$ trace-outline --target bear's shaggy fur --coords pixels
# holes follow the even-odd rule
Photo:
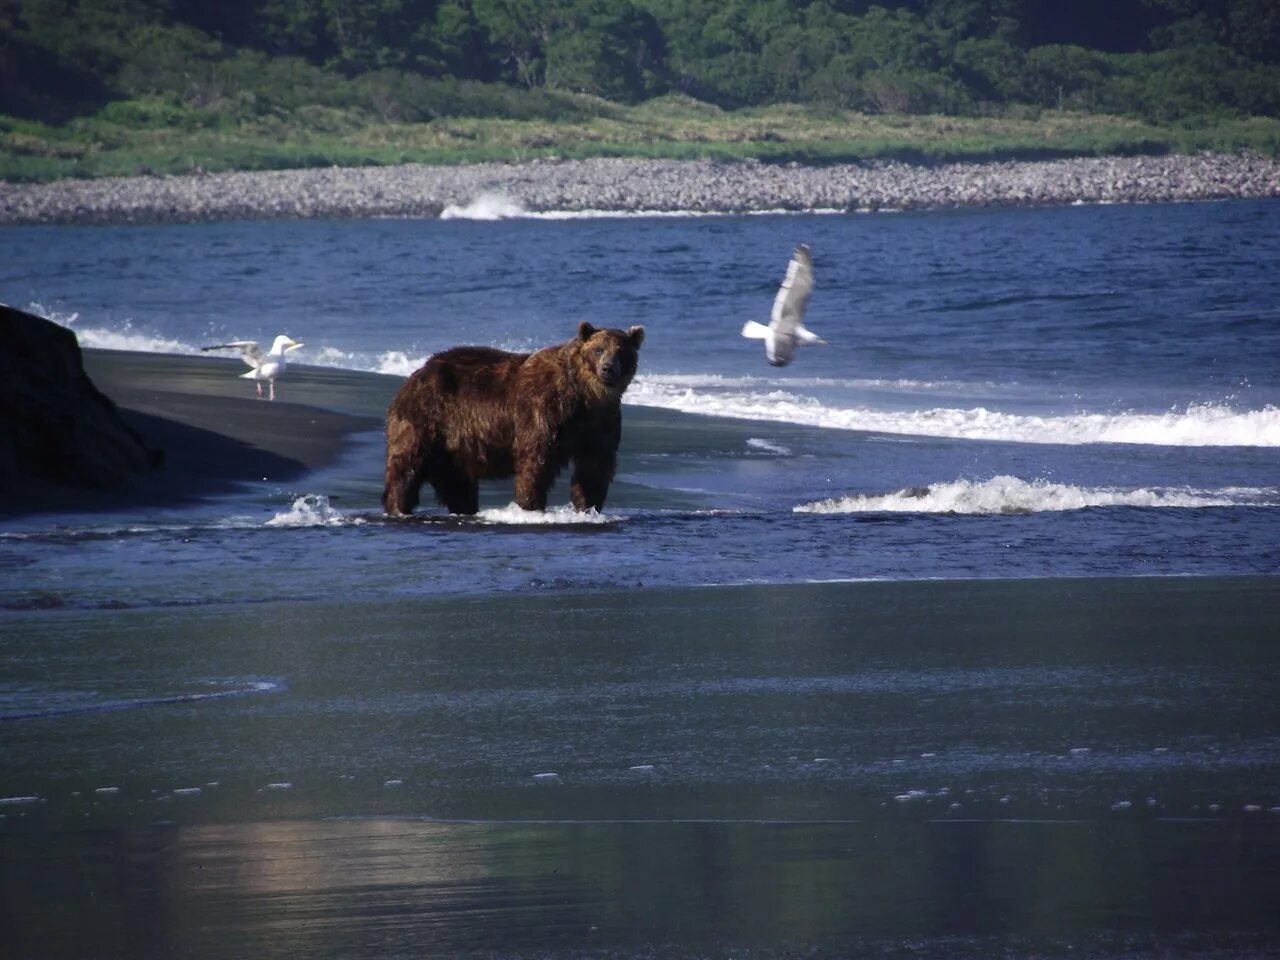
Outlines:
[[[573,340],[526,355],[475,346],[458,347],[434,355],[404,383],[390,404],[386,425],[387,454],[383,506],[388,515],[410,514],[418,504],[421,484],[430,483],[439,502],[452,514],[475,514],[478,510],[478,482],[483,479],[515,476],[515,503],[527,510],[545,510],[548,493],[558,473],[572,460],[571,500],[578,510],[602,509],[614,473],[621,432],[621,397],[634,376],[645,328],[599,329],[584,321]]]

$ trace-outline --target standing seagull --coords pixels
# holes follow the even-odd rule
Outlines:
[[[204,351],[228,348],[235,348],[241,350],[242,358],[252,369],[240,377],[256,381],[258,398],[262,398],[262,380],[269,382],[269,399],[274,400],[274,386],[276,379],[282,375],[286,368],[286,353],[304,345],[285,335],[279,335],[275,339],[270,351],[264,355],[257,341],[235,341],[224,344],[202,347]]]
[[[791,362],[798,343],[827,343],[805,328],[803,321],[804,312],[813,286],[811,251],[807,245],[801,243],[795,251],[773,305],[770,324],[766,326],[754,321],[748,321],[741,330],[744,337],[765,340],[766,358],[771,365],[781,367]]]

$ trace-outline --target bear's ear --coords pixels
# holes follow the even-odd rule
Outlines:
[[[585,342],[598,331],[589,321],[583,321],[579,324],[577,338]]]
[[[628,336],[631,341],[632,345],[635,349],[639,349],[645,338],[645,328],[642,326],[631,326],[628,330]]]

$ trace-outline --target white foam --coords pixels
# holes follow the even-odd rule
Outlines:
[[[380,355],[374,372],[407,377],[421,367],[427,360],[429,356],[412,357],[401,351],[386,351]]]
[[[353,525],[363,523],[361,518],[347,517],[332,507],[326,495],[308,494],[295,499],[288,510],[280,512],[266,522],[265,526],[276,527],[301,527]]]
[[[518,202],[501,193],[494,192],[483,194],[465,204],[449,204],[443,210],[440,216],[442,220],[461,219],[465,220],[494,221],[505,219],[525,217],[530,215]]]
[[[595,525],[611,523],[623,518],[616,514],[604,515],[595,510],[580,511],[570,505],[549,508],[544,511],[531,511],[522,509],[513,502],[504,507],[483,509],[476,515],[479,520],[490,523],[509,525]]]
[[[814,214],[825,215],[843,214],[845,210],[837,208],[819,208],[804,210],[775,209],[742,211],[723,210],[713,211],[645,209],[627,210],[591,209],[530,211],[517,200],[499,191],[492,191],[460,204],[447,204],[439,216],[443,220],[460,219],[482,221],[495,221],[509,219],[530,219],[556,221],[603,219],[629,219],[726,217],[747,215],[754,216]]]
[[[0,805],[10,805],[17,806],[38,803],[41,799],[37,796],[13,796],[9,797],[0,797]]]
[[[1201,508],[1247,505],[1280,506],[1280,488],[1227,488],[1215,491],[1151,488],[1089,488],[1040,480],[1028,481],[1002,474],[985,481],[959,480],[879,495],[853,495],[803,504],[792,508],[797,513],[835,514],[879,512],[982,514],[1030,513],[1075,510],[1090,507]]]
[[[975,382],[948,380],[931,380],[812,376],[788,376],[726,375],[710,373],[664,373],[639,376],[632,384],[631,391],[651,385],[656,390],[679,388],[684,390],[695,389],[727,390],[736,389],[798,389],[827,388],[938,394],[956,392],[964,394],[1006,392],[1017,385],[1002,385],[991,382]]]
[[[783,390],[716,393],[702,391],[676,378],[638,378],[627,393],[627,402],[703,415],[905,435],[1053,444],[1131,443],[1170,446],[1280,446],[1280,408],[1270,405],[1254,410],[1237,410],[1229,404],[1193,404],[1159,414],[1130,412],[1114,414],[1084,413],[1056,416],[1007,413],[979,407],[965,409],[939,407],[921,410],[878,410],[865,407],[833,408],[814,398]]]

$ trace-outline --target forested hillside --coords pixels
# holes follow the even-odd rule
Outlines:
[[[126,164],[181,168],[390,161],[422,158],[403,128],[463,117],[505,122],[592,123],[589,152],[618,151],[617,138],[751,141],[748,155],[769,156],[769,141],[848,140],[848,133],[761,129],[718,133],[654,130],[672,111],[630,112],[659,97],[683,110],[773,111],[847,127],[846,118],[939,117],[1036,122],[1042,115],[1106,117],[1173,130],[1234,130],[1193,144],[1273,147],[1280,110],[1280,2],[1266,0],[777,0],[0,0],[0,176],[24,178],[111,172]],[[456,125],[419,135],[419,149],[464,150],[469,140],[538,154],[557,147],[564,130],[512,133],[513,128],[465,129]],[[1084,149],[1098,151],[1113,142],[1147,144],[1150,127],[1089,134]],[[239,146],[215,160],[206,144],[215,133]],[[1178,136],[1160,135],[1159,149],[1178,148]],[[273,155],[275,142],[296,145],[293,155]],[[608,124],[630,124],[624,136]]]
[[[3,85],[0,112],[54,121],[116,99],[158,98],[176,107],[247,111],[306,102],[365,107],[387,119],[421,119],[459,107],[457,86],[439,81],[476,81],[539,90],[585,93],[633,103],[672,89],[726,107],[789,101],[885,113],[968,113],[1013,105],[1076,109],[1166,119],[1215,111],[1272,116],[1280,110],[1280,3],[1264,0],[882,0],[518,0],[0,0],[0,57]],[[470,108],[503,110],[502,98]]]

